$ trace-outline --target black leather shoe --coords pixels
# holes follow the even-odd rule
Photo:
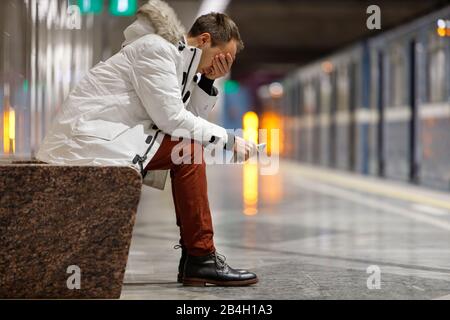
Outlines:
[[[206,284],[212,284],[222,286],[243,286],[257,283],[258,281],[256,274],[245,270],[237,270],[230,267],[225,261],[226,257],[215,252],[209,255],[197,257],[195,256],[187,255],[184,269],[183,280],[183,286],[206,286]]]
[[[178,283],[182,283],[183,281],[183,272],[186,259],[187,255],[187,249],[183,246],[179,244],[178,244],[173,247],[175,249],[180,249],[182,250],[178,268],[177,281]],[[247,270],[243,269],[234,269],[237,271],[241,273],[249,272]]]

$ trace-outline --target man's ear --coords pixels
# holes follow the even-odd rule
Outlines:
[[[205,32],[200,35],[199,36],[199,42],[202,47],[209,44],[211,45],[211,37],[210,33]]]

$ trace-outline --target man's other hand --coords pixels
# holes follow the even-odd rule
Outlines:
[[[233,152],[234,150],[234,161],[236,162],[240,162],[248,160],[250,157],[254,156],[257,152],[257,148],[256,144],[250,141],[249,141],[237,136],[235,136],[235,142]]]

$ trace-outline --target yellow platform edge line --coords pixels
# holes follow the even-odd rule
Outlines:
[[[381,182],[361,181],[362,178],[358,177],[343,177],[336,173],[329,172],[326,168],[327,172],[320,169],[308,167],[308,168],[288,162],[289,166],[295,166],[295,168],[302,176],[315,179],[332,184],[336,186],[340,186],[349,189],[378,195],[390,198],[393,198],[426,205],[443,209],[450,210],[450,201],[434,198],[424,195],[419,192],[400,190],[401,186],[384,185],[380,185]]]

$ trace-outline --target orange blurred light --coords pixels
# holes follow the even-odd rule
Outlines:
[[[3,150],[5,154],[9,154],[10,150],[9,130],[9,113],[6,109],[3,114]]]
[[[7,154],[14,153],[15,149],[15,112],[13,108],[10,107],[9,108],[7,104],[4,112],[3,115],[3,145],[4,153]]]
[[[258,116],[255,112],[251,111],[248,112],[243,115],[243,135],[244,139],[251,141],[255,143],[258,143],[258,134],[259,120]]]
[[[326,73],[331,73],[333,70],[333,64],[329,61],[324,61],[321,66],[322,66],[322,70]]]
[[[446,29],[444,28],[437,28],[437,34],[441,37],[445,37],[447,32],[446,33]]]
[[[283,139],[282,120],[280,116],[274,112],[269,111],[263,113],[261,123],[261,128],[267,130],[267,144],[266,149],[268,155],[282,153],[283,151],[283,142],[282,144]],[[272,140],[272,130],[279,130],[279,139]]]
[[[253,215],[257,214],[258,192],[258,167],[257,163],[250,163],[246,162],[248,163],[244,163],[243,170],[243,191],[244,213],[246,215]],[[243,135],[244,139],[251,141],[258,144],[258,137],[259,119],[257,114],[252,111],[246,112],[243,117]]]
[[[15,131],[15,112],[13,108],[10,108],[9,117],[9,137],[11,144],[12,153],[16,152],[15,151],[15,140],[16,136]]]

